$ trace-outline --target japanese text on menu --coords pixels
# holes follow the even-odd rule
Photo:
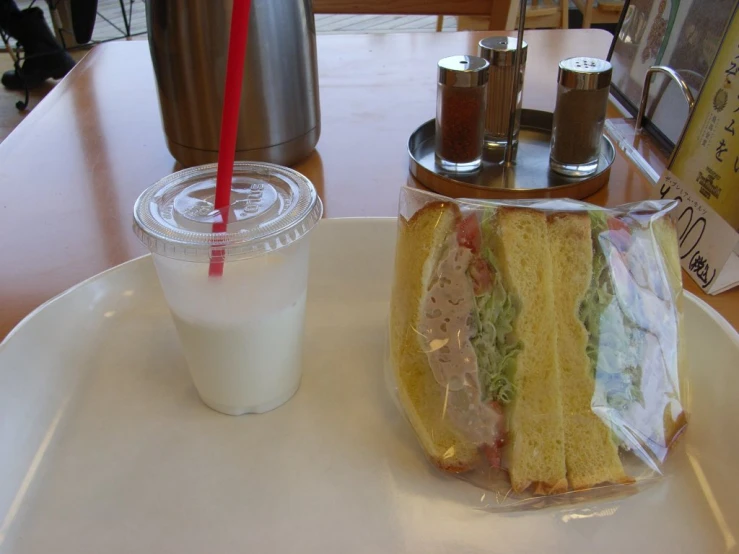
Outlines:
[[[689,120],[685,133],[678,146],[670,169],[678,179],[698,192],[715,211],[735,229],[739,229],[739,16],[735,12],[728,27],[713,64],[706,78],[696,105]]]

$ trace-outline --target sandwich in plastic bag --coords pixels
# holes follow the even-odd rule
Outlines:
[[[435,466],[497,493],[501,507],[523,504],[535,498],[597,489],[601,492],[659,477],[669,451],[687,423],[682,344],[682,283],[675,226],[667,214],[674,203],[653,200],[609,210],[571,200],[499,201],[453,200],[415,189],[402,189],[390,325],[390,375],[394,391],[428,458]]]

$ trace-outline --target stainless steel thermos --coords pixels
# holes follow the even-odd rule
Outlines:
[[[320,117],[314,17],[310,0],[252,0],[244,81],[239,120],[236,159],[264,161],[289,165],[305,157],[314,149],[320,135]],[[223,101],[232,0],[147,0],[146,5],[149,42],[158,90],[164,128],[170,153],[183,165],[188,166],[217,161],[221,114]]]

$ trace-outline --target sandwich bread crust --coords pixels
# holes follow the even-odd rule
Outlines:
[[[443,202],[429,204],[415,213],[409,221],[400,217],[399,222],[390,326],[391,352],[398,390],[398,396],[407,416],[428,456],[435,465],[448,472],[457,473],[472,470],[480,460],[478,449],[453,428],[444,417],[445,399],[444,391],[435,380],[430,368],[418,334],[418,317],[423,299],[432,275],[442,253],[446,238],[454,231],[460,215],[456,204]]]
[[[593,270],[593,252],[591,242],[591,221],[586,213],[549,216],[549,235],[554,274],[558,276],[554,281],[554,292],[557,329],[557,349],[562,381],[565,453],[568,483],[573,490],[582,490],[608,483],[627,483],[632,481],[626,475],[609,428],[592,409],[591,402],[596,386],[594,371],[586,351],[588,333],[579,316],[579,310],[591,282]]]
[[[539,211],[523,209],[500,208],[497,212],[498,238],[504,277],[519,304],[519,312],[514,325],[514,333],[523,346],[518,356],[513,381],[515,394],[507,416],[509,436],[508,458],[511,483],[514,492],[522,492],[532,486],[537,494],[555,494],[567,491],[562,411],[562,395],[556,339],[553,280],[546,215]]]

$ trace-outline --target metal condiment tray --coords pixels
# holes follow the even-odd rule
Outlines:
[[[435,163],[435,120],[430,120],[419,127],[409,138],[410,172],[421,184],[438,193],[455,198],[513,198],[564,197],[581,199],[593,194],[608,182],[611,166],[615,158],[615,149],[608,137],[602,135],[600,157],[598,167],[594,174],[580,178],[560,175],[549,170],[549,156],[553,114],[549,112],[522,109],[521,126],[516,164],[508,169],[504,165],[502,148],[497,151],[486,149],[481,170],[468,173],[457,173],[445,171]]]

